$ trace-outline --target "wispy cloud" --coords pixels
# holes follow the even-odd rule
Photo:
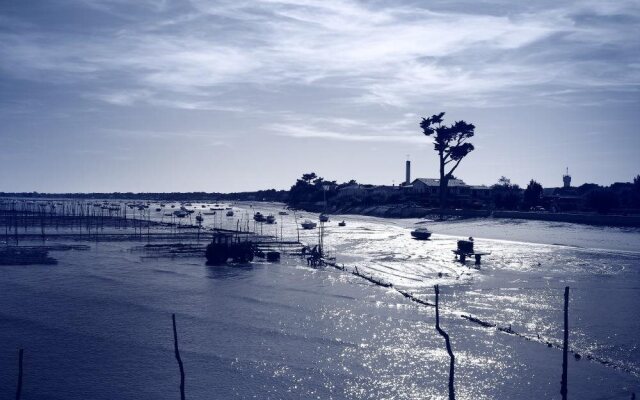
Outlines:
[[[424,138],[416,134],[415,126],[409,126],[406,119],[384,124],[379,124],[346,118],[323,118],[300,115],[289,115],[281,122],[267,124],[265,128],[275,135],[301,139],[320,139],[355,142],[375,142],[406,143],[422,145],[426,143]]]
[[[335,101],[360,104],[373,103],[402,107],[432,99],[445,104],[491,105],[499,102],[594,101],[588,95],[597,96],[602,88],[621,94],[620,101],[637,94],[640,83],[639,7],[637,2],[561,2],[554,6],[511,6],[504,2],[505,13],[482,13],[475,2],[455,2],[448,7],[436,2],[432,9],[396,2],[387,4],[334,0],[320,2],[300,0],[238,0],[166,2],[145,1],[135,4],[120,0],[74,2],[115,17],[118,23],[111,29],[101,28],[79,34],[77,30],[22,29],[23,21],[3,17],[0,22],[5,29],[0,32],[1,73],[27,79],[65,83],[85,82],[99,100],[121,105],[147,104],[187,109],[226,109],[219,96],[233,97],[228,88],[243,85],[242,97],[250,96],[251,91],[271,90],[287,85],[309,85],[336,89]]]

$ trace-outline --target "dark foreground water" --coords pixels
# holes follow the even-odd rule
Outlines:
[[[179,374],[172,347],[171,313],[176,313],[186,377],[187,399],[256,398],[260,399],[339,398],[447,399],[448,356],[443,341],[434,328],[434,310],[408,301],[394,289],[376,287],[359,278],[331,268],[311,269],[295,258],[285,258],[281,264],[254,263],[250,266],[207,267],[202,259],[145,258],[130,249],[139,243],[92,243],[91,250],[52,253],[60,262],[55,266],[5,266],[0,271],[0,398],[13,398],[17,373],[17,347],[25,348],[24,399],[178,399]],[[433,302],[433,283],[441,283],[443,312],[441,324],[450,335],[456,359],[456,385],[459,399],[536,399],[559,398],[562,356],[560,350],[470,323],[459,316],[468,313],[530,336],[556,342],[562,337],[562,289],[571,285],[572,349],[611,363],[607,365],[585,359],[569,359],[569,394],[574,399],[629,399],[631,391],[640,392],[640,233],[636,231],[551,223],[480,220],[429,224],[436,234],[430,242],[411,241],[407,233],[417,220],[386,220],[347,216],[334,219],[328,229],[327,245],[345,265],[353,265]],[[457,237],[476,235],[477,247],[492,252],[480,270],[457,265],[450,254]],[[284,237],[297,235],[290,215],[281,220]],[[347,228],[336,228],[337,219],[347,219]],[[302,232],[302,239],[313,240],[313,233]]]

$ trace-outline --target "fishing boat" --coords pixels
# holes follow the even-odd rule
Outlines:
[[[342,227],[346,226],[346,222],[344,220],[340,222],[337,224],[341,227]]]
[[[274,224],[276,222],[275,217],[275,216],[271,214],[266,217],[266,222],[269,224]]]
[[[265,216],[261,213],[260,212],[256,212],[254,215],[253,219],[257,222],[265,222],[266,220]]]
[[[414,239],[419,240],[428,240],[430,237],[432,233],[426,228],[418,228],[412,231],[411,230],[411,235]]]
[[[320,222],[328,222],[329,220],[329,216],[323,213],[324,214],[320,214],[319,219]]]
[[[229,217],[234,216],[234,212],[233,210],[229,210],[228,212],[227,210],[226,216]]]
[[[306,230],[310,230],[316,228],[317,224],[316,223],[312,221],[307,219],[301,223],[302,228]]]

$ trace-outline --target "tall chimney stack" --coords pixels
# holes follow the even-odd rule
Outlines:
[[[406,179],[405,184],[408,185],[411,183],[411,173],[410,168],[411,170],[411,164],[410,160],[407,160],[406,163]]]

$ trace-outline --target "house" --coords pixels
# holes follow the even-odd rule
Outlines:
[[[342,187],[337,190],[337,197],[344,197],[351,196],[358,197],[363,196],[366,188],[365,185],[355,183]]]
[[[416,178],[411,184],[412,192],[414,193],[427,194],[431,196],[439,195],[440,189],[440,180],[432,178]],[[448,182],[448,194],[456,196],[469,196],[471,192],[470,186],[469,186],[459,179],[450,179]]]
[[[484,185],[478,185],[474,186],[470,186],[470,190],[471,198],[475,200],[482,201],[490,201],[492,197],[492,189]]]

